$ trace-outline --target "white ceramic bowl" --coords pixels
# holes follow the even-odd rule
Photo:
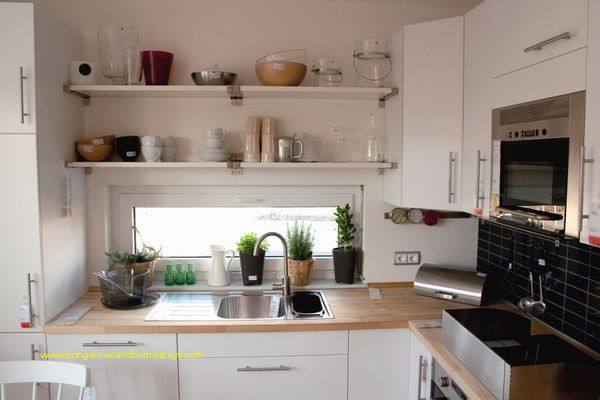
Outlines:
[[[163,146],[162,149],[161,161],[166,162],[173,162],[175,159],[176,154],[177,150],[176,147],[168,146],[167,147]]]
[[[162,147],[156,146],[141,146],[141,151],[143,155],[146,162],[157,162],[161,160],[162,151]]]
[[[222,150],[225,146],[224,140],[223,139],[211,138],[204,138],[204,149]]]
[[[207,131],[204,137],[208,139],[223,139],[225,135],[226,131],[224,129],[220,128],[216,128]]]
[[[176,145],[176,138],[172,136],[168,136],[170,137],[163,138],[162,141],[162,146],[165,147],[175,147]]]
[[[160,137],[153,135],[149,135],[141,137],[141,144],[142,146],[151,147],[160,147],[162,144],[162,140]]]
[[[202,149],[200,152],[200,157],[205,161],[213,161],[220,162],[229,160],[230,156],[228,149]]]

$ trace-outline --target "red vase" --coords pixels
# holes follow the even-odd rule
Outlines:
[[[168,85],[173,58],[174,54],[169,52],[152,50],[148,51],[142,51],[142,67],[146,85]]]

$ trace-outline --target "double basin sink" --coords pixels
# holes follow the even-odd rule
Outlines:
[[[196,293],[165,293],[146,317],[146,321],[190,321],[223,320],[265,320],[311,318],[334,318],[323,293],[319,291],[295,291],[289,302],[278,292],[267,291],[254,293],[231,292],[225,293],[200,292]]]

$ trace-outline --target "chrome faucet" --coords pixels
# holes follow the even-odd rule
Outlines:
[[[284,275],[281,281],[277,282],[275,278],[275,271],[273,274],[273,290],[283,290],[283,295],[286,300],[290,299],[292,295],[288,266],[288,252],[287,243],[284,237],[278,233],[274,232],[268,232],[261,236],[258,240],[255,246],[254,251],[254,255],[257,256],[260,250],[260,246],[264,240],[268,237],[273,236],[279,238],[283,246],[284,262]]]

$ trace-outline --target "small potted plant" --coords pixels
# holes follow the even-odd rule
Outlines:
[[[354,283],[354,278],[357,259],[357,251],[352,244],[355,237],[356,228],[353,222],[353,216],[350,205],[347,204],[343,207],[337,207],[334,214],[337,227],[337,237],[338,247],[333,249],[333,257],[335,281],[338,283],[345,283],[350,284]]]
[[[161,256],[162,251],[146,244],[142,241],[142,249],[135,252],[123,251],[125,252],[115,251],[105,252],[105,254],[109,259],[112,264],[120,265],[127,269],[132,269],[136,270],[143,269],[150,270],[147,276],[147,285],[151,287],[153,276],[155,260]],[[137,227],[133,226],[132,229],[139,235]]]
[[[312,253],[314,244],[314,236],[309,225],[307,228],[303,223],[299,224],[296,220],[291,228],[288,225],[287,234],[288,254],[289,260],[288,265],[291,285],[298,286],[304,286],[309,283],[314,261]]]
[[[263,241],[260,247],[259,254],[254,257],[254,249],[258,240],[257,234],[253,232],[241,236],[236,246],[240,259],[240,263],[242,274],[243,285],[247,286],[252,285],[261,285],[262,283],[265,255],[268,248],[268,243]]]

